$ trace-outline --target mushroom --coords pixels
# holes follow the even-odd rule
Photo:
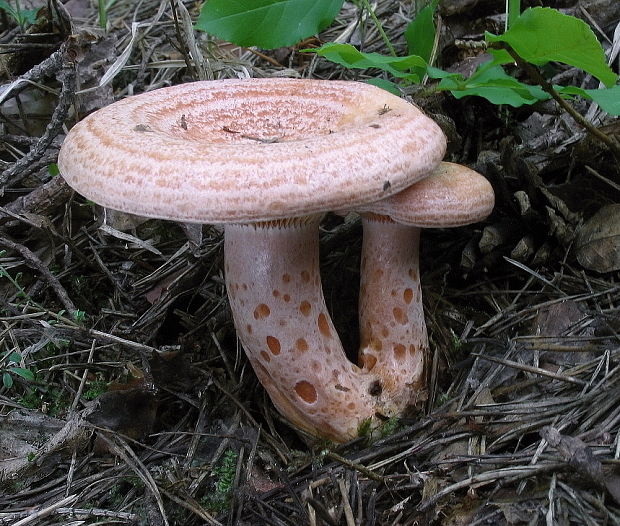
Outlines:
[[[86,117],[72,128],[60,151],[58,163],[61,174],[76,191],[102,206],[144,216],[196,223],[224,224],[226,285],[236,330],[255,372],[278,409],[296,426],[311,434],[340,442],[356,437],[361,424],[380,415],[391,416],[404,407],[401,402],[395,405],[380,388],[383,378],[348,361],[325,304],[319,270],[318,225],[325,211],[355,208],[399,192],[433,171],[445,153],[445,138],[437,125],[416,107],[376,87],[358,82],[279,79],[247,79],[198,82],[161,89],[121,100]]]
[[[424,362],[428,347],[426,328],[424,320],[419,273],[419,243],[421,227],[454,227],[480,221],[489,215],[494,205],[494,193],[490,184],[483,176],[468,168],[457,164],[442,162],[431,175],[401,192],[379,201],[358,208],[362,215],[363,233],[359,311],[360,325],[360,343],[359,360],[365,372],[375,373],[382,381],[382,389],[396,406],[396,411],[401,412],[424,397]]]

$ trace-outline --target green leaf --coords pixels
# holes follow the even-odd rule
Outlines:
[[[4,11],[12,17],[15,21],[19,21],[19,16],[16,10],[9,4],[4,0],[0,0],[0,9]]]
[[[584,70],[596,77],[608,87],[613,85],[617,81],[617,76],[607,65],[604,52],[599,42],[591,29],[584,21],[561,13],[555,9],[536,7],[525,10],[512,24],[509,30],[499,36],[487,33],[485,38],[489,42],[504,42],[514,49],[517,54],[530,63],[540,65],[553,61],[564,63]]]
[[[13,380],[11,376],[8,372],[3,372],[2,377],[3,386],[8,389],[12,387],[13,385]]]
[[[433,0],[430,4],[423,8],[413,20],[408,24],[404,34],[408,47],[408,53],[411,55],[417,55],[423,58],[426,62],[430,61],[435,38],[435,33],[434,14],[439,0]]]
[[[31,25],[36,22],[38,9],[32,9],[28,10],[24,10],[20,11],[20,25],[26,24]]]
[[[34,381],[35,379],[34,373],[31,370],[23,368],[17,367],[9,367],[8,371],[21,377],[29,381]]]
[[[372,78],[364,81],[367,83],[383,89],[395,95],[400,96],[401,92],[397,85],[393,82],[382,78]]]
[[[383,55],[374,52],[370,53],[364,53],[349,44],[326,43],[321,48],[301,50],[315,52],[320,56],[324,57],[333,62],[350,69],[362,69],[375,68],[390,73],[393,77],[402,78],[415,82],[419,81],[418,75],[412,72],[415,68],[426,67],[426,62],[420,57],[415,55],[411,55],[403,57],[398,57]]]
[[[485,98],[494,104],[505,104],[516,107],[548,99],[550,97],[540,87],[527,85],[508,75],[499,66],[487,67],[483,66],[469,78],[450,76],[442,78],[438,87],[442,90],[449,90],[455,98],[459,99],[464,97],[473,95]]]
[[[50,163],[52,164],[48,165],[47,170],[50,175],[54,177],[60,174],[59,169],[56,163]]]
[[[38,9],[29,9],[19,10],[12,7],[9,3],[4,0],[0,0],[0,10],[4,10],[8,14],[21,26],[27,24],[32,25],[36,21],[37,13]]]
[[[435,33],[434,14],[439,0],[433,0],[430,4],[423,8],[412,21],[408,24],[404,34],[408,47],[408,54],[420,56],[428,63],[430,63],[435,39]],[[418,67],[413,70],[421,80],[426,72],[423,67]]]
[[[267,49],[289,46],[319,32],[330,24],[342,7],[343,0],[209,0],[203,6],[196,24],[196,29],[208,32],[220,38],[242,46],[255,46]]]
[[[463,79],[462,75],[458,73],[450,72],[437,68],[431,66],[427,66],[427,74],[430,78],[437,79],[449,78],[458,79]]]
[[[561,87],[554,86],[558,92],[563,95],[577,95],[594,101],[606,112],[611,115],[618,116],[620,115],[620,84],[613,87],[604,89],[583,89],[575,86]]]
[[[514,23],[520,15],[521,11],[521,4],[520,0],[506,0],[506,29],[511,28]]]
[[[20,362],[22,358],[20,354],[20,353],[14,351],[9,353],[7,357],[6,357],[9,363],[20,363]]]

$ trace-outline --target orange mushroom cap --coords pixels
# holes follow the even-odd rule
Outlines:
[[[405,225],[430,228],[442,228],[462,226],[482,220],[490,214],[494,206],[495,199],[492,186],[484,176],[465,166],[443,161],[429,176],[400,192],[379,201],[363,205],[355,210],[388,216],[394,221]]]
[[[217,223],[260,221],[285,218],[356,206],[388,196],[405,188],[426,175],[438,164],[445,152],[445,138],[439,127],[412,104],[372,85],[357,82],[278,79],[232,79],[190,83],[156,90],[119,101],[88,116],[71,129],[60,151],[58,163],[61,174],[75,190],[102,206],[140,215],[188,222]]]

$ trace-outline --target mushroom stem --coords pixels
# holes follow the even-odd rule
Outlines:
[[[362,218],[364,232],[362,250],[359,310],[360,328],[360,341],[359,362],[363,369],[377,375],[380,379],[384,398],[393,404],[388,413],[400,414],[424,398],[424,363],[428,348],[427,334],[424,318],[419,273],[419,228],[396,223],[387,216],[367,212]]]
[[[225,266],[227,290],[237,331],[255,372],[277,408],[296,426],[314,435],[340,442],[356,438],[360,424],[373,417],[377,409],[378,393],[372,392],[377,380],[375,373],[365,374],[347,359],[326,307],[322,290],[319,266],[318,216],[247,224],[225,225]]]

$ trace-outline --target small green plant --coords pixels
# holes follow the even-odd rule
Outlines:
[[[4,266],[0,264],[0,279],[6,279],[16,289],[17,293],[17,297],[21,299],[29,299],[28,295],[23,287],[20,283],[22,276],[21,272],[16,273],[13,277]],[[7,252],[3,250],[0,250],[0,257],[3,257]]]
[[[18,402],[27,409],[38,409],[40,405],[40,399],[35,390],[28,389],[24,395],[18,398]]]
[[[460,351],[463,345],[463,342],[459,336],[451,329],[450,330],[451,338],[451,342],[453,350],[456,352]]]
[[[399,85],[420,83],[426,76],[436,81],[434,90],[449,91],[454,97],[477,96],[485,98],[495,104],[505,104],[516,107],[553,98],[569,99],[576,96],[594,101],[605,111],[613,115],[620,115],[620,86],[616,84],[618,77],[607,64],[602,47],[590,27],[580,19],[566,15],[555,9],[540,7],[530,8],[521,13],[519,0],[506,0],[507,12],[507,29],[502,35],[486,34],[482,44],[492,56],[491,60],[483,64],[469,77],[439,69],[432,66],[432,53],[435,37],[434,17],[437,1],[432,0],[405,29],[405,36],[408,46],[408,55],[396,56],[390,43],[385,43],[392,54],[364,53],[349,44],[327,43],[318,48],[301,50],[317,54],[348,69],[366,69],[373,68],[386,73],[395,80],[377,79],[371,82],[395,93],[399,93]],[[241,45],[268,48],[287,46],[315,33],[332,21],[342,5],[342,1],[278,0],[239,0],[235,2],[224,0],[211,0],[204,4],[196,28]],[[539,66],[554,62],[562,63],[582,69],[600,80],[605,87],[598,89],[585,89],[575,86],[550,86],[536,79],[534,84],[526,84],[505,72],[504,67],[516,63],[520,65]],[[382,35],[380,22],[370,14]],[[369,2],[359,2],[370,12]]]
[[[400,427],[400,419],[397,417],[391,417],[381,425],[379,429],[379,433],[381,438],[389,436],[395,433]]]
[[[83,396],[86,400],[94,400],[100,396],[108,390],[108,383],[101,379],[97,379],[96,381],[90,382],[88,388],[84,391]]]
[[[108,13],[111,8],[116,2],[116,0],[98,0],[98,11],[99,25],[103,30],[107,29],[108,21]]]
[[[441,407],[448,402],[450,398],[448,394],[449,393],[440,393],[437,397],[435,403],[435,407],[437,408]]]
[[[314,455],[313,455],[311,463],[313,471],[319,470],[323,468],[326,459],[330,452],[330,447],[322,447],[316,451],[318,452]]]
[[[396,417],[391,417],[374,429],[372,427],[372,419],[367,419],[363,420],[358,427],[358,436],[366,438],[370,442],[374,441],[374,440],[388,436],[394,433],[400,427],[400,420]]]
[[[76,323],[81,324],[86,321],[87,313],[81,310],[77,310],[73,312],[73,318]]]
[[[56,163],[50,163],[47,168],[48,174],[52,176],[53,177],[58,176],[60,172],[58,167]]]
[[[15,20],[22,30],[24,29],[26,25],[32,25],[36,20],[38,9],[21,9],[20,0],[13,0],[14,7],[4,0],[0,0],[0,9],[6,13]]]
[[[552,94],[539,85],[525,84],[505,72],[503,65],[514,64],[519,56],[525,64],[539,66],[552,62],[562,63],[582,69],[600,80],[607,87],[598,89],[584,89],[573,86],[552,86],[561,97],[568,98],[577,95],[597,102],[601,108],[613,115],[620,115],[620,86],[616,85],[617,76],[607,65],[602,47],[587,24],[579,19],[563,14],[553,8],[529,8],[513,21],[509,29],[502,35],[486,34],[484,44],[492,56],[491,60],[483,64],[469,77],[432,67],[425,58],[415,54],[415,46],[420,46],[420,39],[408,40],[410,54],[403,57],[388,56],[375,53],[362,53],[349,44],[328,43],[312,51],[329,60],[350,69],[379,69],[406,84],[420,83],[422,71],[439,82],[435,88],[440,91],[448,91],[457,99],[467,96],[480,96],[495,104],[506,104],[516,107],[550,99]],[[398,85],[392,82],[388,87],[397,92]],[[425,34],[424,39],[429,39],[435,33]]]
[[[372,429],[371,424],[372,426],[372,420],[370,418],[363,420],[359,425],[357,431],[359,437],[368,437],[371,435]]]
[[[22,367],[22,356],[18,352],[8,351],[4,355],[0,360],[0,371],[2,375],[2,385],[9,390],[14,384],[14,377],[17,376],[31,382],[35,381],[35,375],[32,370]]]
[[[238,457],[238,453],[232,449],[227,449],[218,463],[213,467],[212,472],[214,479],[214,491],[212,494],[205,496],[201,499],[201,503],[205,508],[219,513],[228,508],[234,484]]]
[[[48,388],[40,385],[38,388],[41,394],[41,409],[51,416],[56,417],[64,413],[69,407],[71,401],[67,398],[67,394],[62,389],[54,388],[56,387]]]
[[[18,402],[27,409],[39,410],[51,416],[57,416],[63,413],[69,406],[70,402],[63,390],[56,388],[47,386],[42,383],[39,383],[26,391],[22,396],[18,398]]]

